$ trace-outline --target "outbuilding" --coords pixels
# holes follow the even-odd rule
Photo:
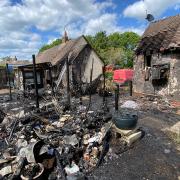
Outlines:
[[[159,96],[166,97],[169,99],[177,100],[180,99],[180,15],[170,17],[150,23],[148,28],[145,31],[136,50],[136,56],[134,60],[134,78],[133,83],[134,91],[138,93],[158,95]]]

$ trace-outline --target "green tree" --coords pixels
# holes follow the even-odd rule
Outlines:
[[[89,43],[89,45],[90,43],[93,48],[94,46],[94,37],[90,35],[86,35],[88,36],[85,36]]]
[[[110,46],[116,48],[122,47],[121,44],[121,37],[120,33],[116,32],[114,33],[109,35],[108,38],[108,46]]]
[[[39,50],[39,52],[42,52],[53,47],[58,45],[62,43],[62,39],[58,39],[54,40],[52,43],[45,45],[43,45]]]
[[[105,31],[103,31],[96,33],[96,35],[94,37],[94,48],[98,51],[100,51],[102,49],[106,49],[108,46],[108,38]]]
[[[140,40],[140,36],[137,34],[133,32],[125,32],[120,35],[121,36],[120,39],[120,46],[125,48],[126,49],[134,50],[134,49],[139,41]]]

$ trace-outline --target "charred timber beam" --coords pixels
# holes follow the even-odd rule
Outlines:
[[[33,73],[34,81],[35,89],[36,103],[36,107],[38,110],[39,106],[39,98],[38,89],[37,78],[36,65],[35,59],[35,55],[32,55],[33,63]]]
[[[80,105],[82,105],[82,76],[81,65],[80,68],[80,75],[79,73],[80,77],[80,82],[79,86],[80,96]]]
[[[11,87],[10,76],[8,62],[6,65],[7,78],[8,78],[9,92],[10,100],[12,100],[12,96]]]
[[[104,64],[103,69],[103,105],[105,102],[105,79],[106,81],[105,74],[105,68],[106,66]]]
[[[53,83],[54,85],[52,75],[52,66],[50,66],[49,69],[50,82],[51,82],[52,93],[54,96],[54,88]]]
[[[57,165],[57,169],[58,171],[56,172],[60,173],[57,175],[63,179],[61,180],[66,180],[66,178],[65,174],[63,170],[63,167],[61,161],[59,152],[55,149],[54,151]]]
[[[118,111],[118,107],[119,97],[119,86],[120,85],[116,84],[115,95],[115,110]]]
[[[25,74],[23,68],[22,70],[23,82],[23,94],[25,98],[25,87],[26,89],[25,85],[26,81],[25,83]]]
[[[69,55],[68,58],[66,60],[66,72],[67,86],[67,105],[69,109],[71,107],[70,96],[70,84],[69,71],[69,57],[70,59]]]
[[[92,65],[90,73],[90,79],[89,92],[89,104],[86,112],[88,112],[90,108],[91,104],[92,94],[92,79],[93,73],[94,63],[94,59],[92,59]]]
[[[129,93],[131,97],[132,95],[132,90],[133,88],[132,81],[129,81]]]

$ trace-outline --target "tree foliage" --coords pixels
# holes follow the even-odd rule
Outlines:
[[[42,52],[53,47],[58,45],[62,43],[62,39],[57,39],[52,42],[52,43],[44,45],[40,48],[39,52]]]
[[[89,36],[91,35],[86,36],[87,39],[92,46],[98,53],[104,61],[107,64],[111,64],[118,65],[122,68],[128,67],[132,67],[133,65],[134,48],[136,47],[140,39],[140,36],[137,34],[133,32],[128,32],[120,33],[116,32],[111,34],[108,36],[107,37],[106,32],[102,31],[103,32],[99,32],[94,36]]]

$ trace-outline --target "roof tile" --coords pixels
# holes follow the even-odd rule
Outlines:
[[[154,50],[158,51],[163,48],[166,49],[168,49],[172,47],[180,47],[180,15],[175,15],[177,16],[172,16],[165,19],[164,19],[150,23],[149,27],[146,29],[136,50],[136,53],[143,53],[150,50]]]

